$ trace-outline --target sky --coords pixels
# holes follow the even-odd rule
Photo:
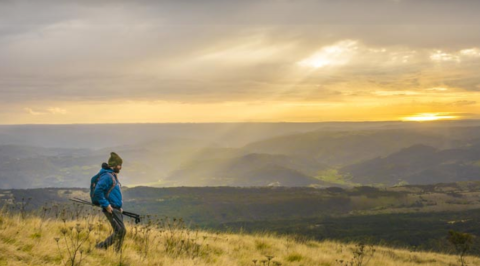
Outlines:
[[[285,122],[431,120],[440,119],[480,119],[480,97],[480,1],[474,0],[303,0],[242,0],[108,1],[0,0],[0,124],[136,123],[179,122],[192,123],[215,122]]]

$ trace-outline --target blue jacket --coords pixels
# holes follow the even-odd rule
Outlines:
[[[94,189],[92,200],[92,202],[98,204],[105,209],[109,205],[115,208],[121,208],[123,204],[122,194],[121,189],[121,184],[118,180],[117,175],[109,168],[103,167],[98,174],[92,177],[92,181],[98,177],[98,181]]]

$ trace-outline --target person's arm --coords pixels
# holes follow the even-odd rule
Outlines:
[[[102,207],[108,210],[109,205],[111,209],[110,203],[105,197],[105,195],[108,191],[112,185],[112,181],[111,178],[103,177],[98,182],[95,188],[94,197],[99,200],[98,201],[101,207]]]

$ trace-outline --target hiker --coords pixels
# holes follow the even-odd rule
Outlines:
[[[121,185],[118,179],[118,175],[122,167],[123,160],[114,152],[112,152],[107,165],[107,163],[102,163],[102,168],[98,174],[92,178],[93,188],[92,202],[102,207],[102,211],[105,215],[113,228],[113,234],[108,237],[104,241],[97,244],[95,248],[105,249],[114,244],[117,252],[121,250],[124,238],[126,234],[126,229],[123,221],[123,217]],[[97,183],[93,182],[96,177]]]

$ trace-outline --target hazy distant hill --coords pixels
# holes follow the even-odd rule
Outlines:
[[[0,156],[4,157],[8,157],[20,159],[27,158],[32,158],[42,156],[83,156],[90,155],[92,151],[85,149],[78,149],[56,148],[49,148],[39,147],[20,145],[0,145]]]
[[[375,131],[355,131],[333,132],[318,131],[292,135],[272,138],[267,140],[256,142],[247,145],[243,148],[256,152],[275,154],[282,154],[292,156],[299,156],[303,158],[311,158],[325,164],[336,165],[346,165],[374,158],[380,156],[384,156],[409,146],[416,144],[421,144],[430,145],[436,147],[450,147],[463,144],[463,140],[450,139],[442,135],[429,132],[422,132],[406,130],[379,130]]]
[[[115,146],[129,145],[153,141],[160,139],[196,139],[209,142],[216,142],[228,147],[238,147],[257,140],[267,139],[271,137],[322,129],[329,130],[364,128],[375,128],[392,124],[391,122],[378,122],[376,123],[197,123],[139,124],[121,124],[57,125],[16,125],[12,126],[0,125],[0,145],[12,144],[47,147],[82,148],[100,149]]]
[[[122,181],[123,185],[141,184],[155,182],[162,178],[187,158],[195,155],[203,147],[207,147],[212,144],[203,141],[180,139],[168,139],[134,145],[127,145],[97,150],[89,149],[46,148],[18,145],[6,145],[0,146],[0,180],[1,178],[0,188],[22,188],[45,187],[88,187],[90,177],[98,172],[102,163],[107,161],[111,151],[119,152],[124,160],[124,168],[122,172]]]
[[[282,155],[256,154],[247,154],[238,157],[222,158],[211,158],[202,160],[201,156],[192,161],[187,163],[169,175],[165,180],[169,185],[184,186],[213,186],[217,185],[228,186],[265,186],[269,185],[286,186],[307,186],[313,184],[327,184],[313,178],[307,174],[308,170],[315,172],[327,167],[312,160],[308,161]]]
[[[453,149],[441,150],[425,145],[414,145],[385,157],[380,157],[364,162],[348,166],[341,169],[341,174],[350,175],[353,181],[365,184],[370,184],[379,183],[389,185],[396,184],[403,181],[412,184],[423,184],[472,180],[480,180],[480,145],[476,145],[460,149]]]
[[[345,131],[402,129],[407,130],[426,130],[432,133],[442,134],[449,139],[460,133],[456,131],[462,131],[473,136],[478,132],[480,121],[476,120],[459,120],[457,121],[439,121],[426,123],[406,122],[334,122],[312,123],[193,123],[141,124],[85,124],[63,125],[0,125],[0,145],[12,144],[45,147],[95,149],[136,144],[143,142],[154,141],[158,139],[195,139],[218,143],[227,147],[240,147],[249,143],[268,139],[273,137],[289,135],[315,131]],[[473,130],[476,126],[477,131]]]
[[[125,160],[121,181],[125,185],[186,186],[213,185],[250,186],[273,185],[300,186],[313,184],[329,185],[317,179],[333,183],[338,176],[355,176],[352,180],[344,180],[338,183],[343,185],[376,183],[395,184],[401,181],[422,183],[446,181],[475,180],[477,173],[474,159],[462,159],[466,152],[456,152],[456,149],[473,151],[473,147],[480,143],[480,128],[474,121],[426,124],[389,122],[373,123],[331,123],[215,124],[94,125],[42,126],[0,126],[0,188],[67,187],[87,187],[90,177],[98,171],[102,162],[107,161],[110,151],[117,151]],[[446,163],[445,159],[439,159],[442,163],[436,164],[427,160],[438,156],[437,152],[459,163]],[[393,155],[403,149],[420,144],[433,148],[409,149]],[[5,144],[18,141],[37,145]],[[399,165],[389,168],[385,165],[391,161]]]
[[[59,186],[77,186],[86,184],[86,177],[98,169],[92,170],[99,167],[98,161],[102,159],[93,153],[88,151],[78,150],[67,150],[51,149],[9,145],[11,146],[0,146],[0,188],[25,188]]]

